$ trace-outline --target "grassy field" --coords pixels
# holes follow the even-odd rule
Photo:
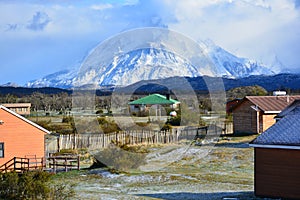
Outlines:
[[[54,178],[54,182],[73,185],[77,199],[224,199],[228,198],[243,199],[258,199],[253,195],[254,185],[253,149],[248,147],[248,142],[255,138],[255,136],[245,136],[241,137],[229,137],[221,139],[215,146],[175,145],[171,145],[151,146],[147,147],[150,153],[146,156],[147,163],[134,170],[130,170],[125,173],[121,173],[117,174],[111,173],[105,168],[89,169],[64,173],[58,173]]]

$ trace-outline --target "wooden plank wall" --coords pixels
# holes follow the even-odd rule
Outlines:
[[[233,129],[234,133],[257,133],[257,112],[253,109],[250,107],[254,105],[248,100],[244,102],[238,107],[233,111]]]
[[[289,198],[300,199],[300,189],[299,191],[300,183],[300,150],[281,149],[259,148],[255,148],[255,195],[264,197]]]

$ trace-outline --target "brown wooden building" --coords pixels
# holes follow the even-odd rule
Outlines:
[[[300,146],[300,106],[298,106],[288,112],[276,123],[250,143],[250,146],[254,147],[255,177],[255,195],[262,197],[285,198],[300,199]]]
[[[273,118],[296,99],[300,99],[300,95],[297,96],[247,96],[240,101],[236,106],[232,108],[233,123],[233,127],[234,133],[261,133],[266,130],[275,123],[276,120]]]
[[[18,114],[0,104],[0,166],[15,157],[23,157],[21,158],[29,157],[33,157],[40,158],[45,157],[45,140],[44,135],[50,133],[49,131],[34,123]]]
[[[2,105],[11,110],[17,113],[17,114],[24,115],[30,115],[31,105],[31,103],[11,103],[7,104],[2,104]]]
[[[238,98],[231,100],[226,102],[226,114],[231,114],[233,109],[242,99]]]

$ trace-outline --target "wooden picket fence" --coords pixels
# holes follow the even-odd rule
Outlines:
[[[71,149],[86,148],[93,149],[106,148],[112,143],[127,144],[131,145],[138,144],[161,144],[174,143],[178,142],[179,137],[178,132],[174,131],[162,131],[158,132],[150,131],[121,131],[123,132],[104,134],[80,134],[60,135],[59,139],[57,140],[59,149]]]
[[[112,143],[127,144],[131,145],[140,144],[164,144],[177,143],[183,140],[193,140],[196,138],[211,136],[230,133],[232,128],[228,124],[226,129],[217,126],[205,127],[189,127],[172,129],[171,131],[151,131],[147,130],[133,131],[124,131],[116,133],[102,134],[76,134],[60,135],[55,139],[48,143],[47,148],[47,153],[53,153],[58,151],[62,149],[77,149],[84,148],[93,149],[106,148]]]

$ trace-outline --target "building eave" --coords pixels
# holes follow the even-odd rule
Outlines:
[[[251,144],[250,142],[249,146],[251,147],[258,148],[263,148],[278,149],[287,149],[300,150],[300,146],[286,145],[276,145],[260,144]]]
[[[265,114],[278,114],[282,111],[264,111]]]

